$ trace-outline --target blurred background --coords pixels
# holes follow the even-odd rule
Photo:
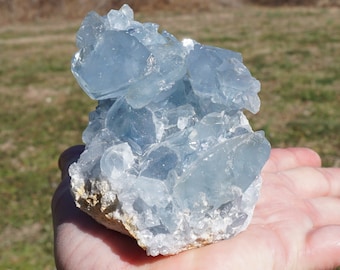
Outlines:
[[[262,84],[260,95],[262,102],[261,112],[256,115],[247,114],[255,130],[264,130],[273,147],[309,147],[317,151],[322,157],[324,166],[340,166],[340,0],[255,0],[251,1],[223,0],[148,0],[144,1],[132,0],[121,1],[95,0],[0,0],[0,156],[0,269],[54,269],[50,203],[53,192],[60,180],[57,165],[58,155],[69,146],[81,143],[81,134],[87,124],[89,112],[95,108],[96,102],[87,97],[77,84],[70,71],[70,61],[76,51],[75,36],[82,20],[91,9],[104,16],[112,7],[116,9],[126,2],[135,10],[135,18],[142,22],[156,22],[179,39],[190,37],[204,44],[231,49],[242,53],[245,65]]]
[[[211,10],[212,7],[221,6],[241,6],[247,4],[276,7],[283,6],[298,6],[321,7],[340,7],[340,0],[214,0],[210,1],[196,0],[188,0],[184,1],[178,0],[145,0],[141,1],[135,0],[50,0],[0,0],[0,22],[4,23],[13,22],[34,21],[45,18],[66,19],[76,19],[83,18],[86,13],[90,10],[94,10],[100,13],[105,13],[112,8],[117,9],[121,7],[124,3],[129,4],[135,12],[142,12],[149,11],[153,12],[161,9],[182,12],[203,11]]]

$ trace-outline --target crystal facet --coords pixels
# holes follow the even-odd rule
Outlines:
[[[77,162],[70,166],[72,191],[77,205],[107,227],[132,236],[151,256],[176,254],[181,251],[232,237],[247,227],[252,216],[261,185],[261,169],[269,156],[270,146],[262,131],[254,132],[242,110],[247,110],[256,114],[261,104],[258,95],[260,84],[250,73],[243,63],[240,54],[229,50],[203,45],[188,38],[181,42],[167,32],[158,33],[158,25],[151,23],[142,23],[135,21],[132,9],[125,4],[120,10],[112,10],[104,17],[92,12],[85,18],[77,34],[77,45],[79,49],[72,61],[72,71],[79,84],[90,97],[99,101],[96,110],[90,113],[88,126],[82,135],[86,148]]]

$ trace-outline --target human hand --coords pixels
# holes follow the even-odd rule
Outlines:
[[[251,223],[245,231],[231,239],[222,241],[200,248],[189,250],[173,256],[148,257],[132,238],[105,228],[75,206],[73,199],[70,192],[68,169],[69,165],[77,160],[83,150],[83,146],[75,146],[66,150],[60,157],[59,164],[62,174],[62,180],[53,197],[52,206],[55,246],[55,260],[58,269],[137,269],[168,270],[179,269],[190,270],[207,269],[211,270],[226,269],[262,269],[332,269],[340,264],[340,168],[321,168],[321,162],[319,156],[311,150],[302,148],[273,149],[269,159],[262,171],[263,183],[259,200],[256,206]]]

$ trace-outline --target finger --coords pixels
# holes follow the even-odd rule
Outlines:
[[[53,219],[55,227],[65,222],[70,222],[71,218],[73,220],[81,219],[86,214],[76,207],[73,197],[70,190],[69,181],[63,181],[58,187],[55,192],[52,199],[51,206]]]
[[[319,228],[313,231],[307,236],[306,255],[306,269],[333,269],[340,265],[340,226],[336,225],[332,225]]]
[[[318,197],[320,198],[310,199],[306,204],[306,208],[307,206],[306,212],[308,212],[313,223],[314,227],[318,227],[325,226],[331,224],[336,225],[340,225],[340,199],[332,197]]]
[[[263,169],[264,172],[275,172],[303,166],[320,167],[321,165],[321,160],[318,154],[312,150],[307,148],[277,148],[271,150],[270,157]]]
[[[68,167],[74,162],[78,160],[80,155],[84,150],[85,146],[83,145],[76,145],[67,149],[60,155],[58,163],[60,169],[62,173],[62,181],[68,174]]]
[[[79,157],[84,148],[85,147],[81,145],[76,145],[78,146],[73,146],[67,149],[60,155],[58,163],[60,169],[62,174],[62,181],[57,188],[52,198],[51,204],[52,212],[55,224],[59,224],[63,218],[64,220],[66,215],[73,214],[78,212],[75,206],[73,198],[70,192],[70,186],[68,173],[68,169],[69,165],[76,161]],[[76,212],[72,211],[76,210]]]
[[[277,174],[281,179],[281,180],[286,182],[287,186],[290,190],[298,195],[303,198],[323,197],[324,196],[340,197],[340,168],[324,168],[302,167],[289,170],[283,171]]]

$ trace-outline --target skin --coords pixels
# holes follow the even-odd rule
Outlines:
[[[255,209],[252,221],[247,229],[232,239],[221,241],[204,247],[183,252],[173,256],[148,257],[133,239],[119,233],[106,229],[80,210],[76,208],[69,190],[69,176],[67,170],[70,164],[77,160],[84,146],[75,146],[66,150],[60,157],[59,164],[62,174],[62,180],[53,197],[52,205],[55,245],[55,258],[57,269],[127,269],[170,270],[177,269],[194,270],[241,269],[319,269],[333,269],[340,264],[340,168],[321,168],[321,161],[319,156],[311,150],[303,148],[273,149],[269,159],[262,171],[263,181],[260,197]]]

